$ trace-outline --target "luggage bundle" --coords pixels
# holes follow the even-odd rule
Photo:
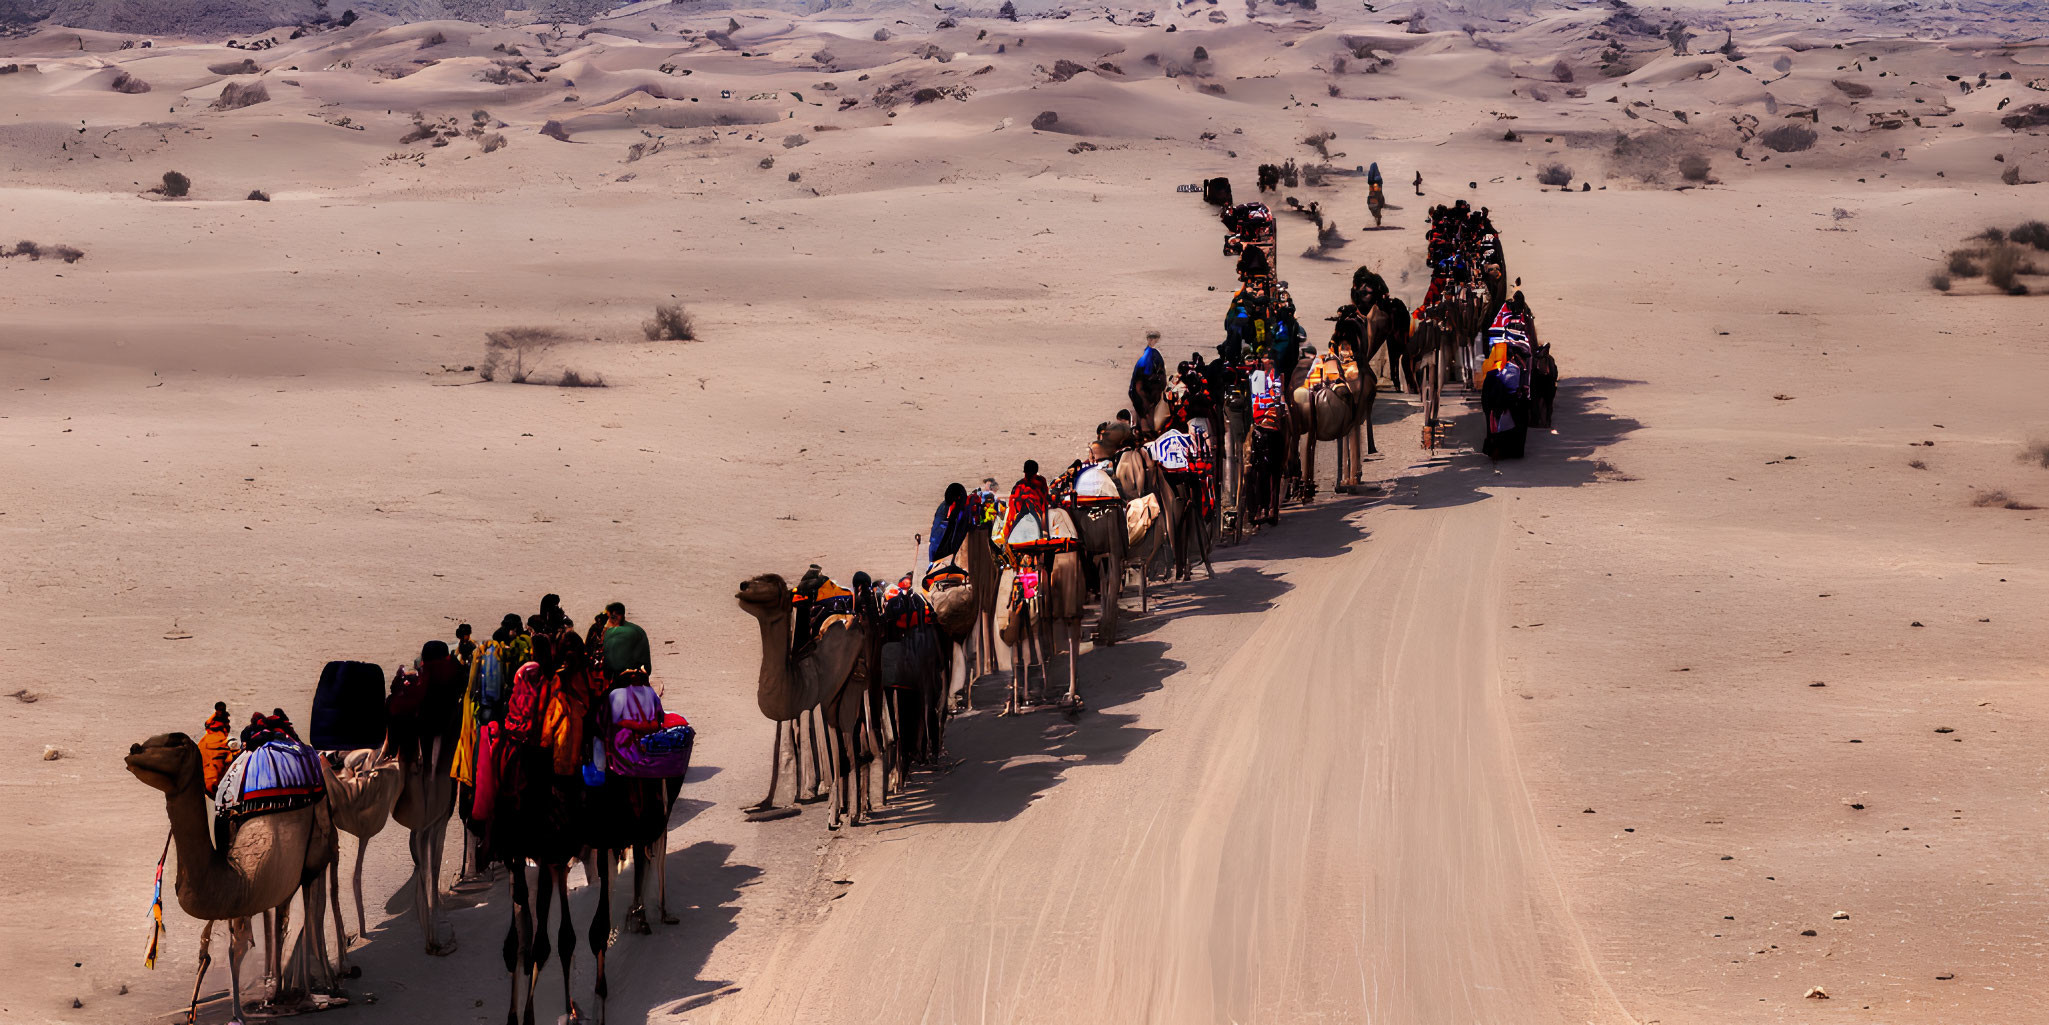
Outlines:
[[[683,777],[689,768],[694,740],[694,729],[682,715],[665,712],[660,697],[640,674],[623,674],[622,681],[637,678],[639,682],[624,682],[606,695],[601,710],[602,723],[599,737],[595,739],[592,763],[598,770],[629,778],[662,779]]]
[[[324,750],[351,750],[383,747],[389,726],[384,674],[380,666],[368,662],[338,660],[326,663],[316,687],[307,736],[313,748]]]

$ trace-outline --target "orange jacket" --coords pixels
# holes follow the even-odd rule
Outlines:
[[[197,743],[201,753],[204,783],[209,794],[215,791],[234,756],[229,747],[229,733],[225,730],[218,731],[208,728]]]

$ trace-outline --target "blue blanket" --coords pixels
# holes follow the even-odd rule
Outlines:
[[[246,750],[232,762],[216,790],[216,817],[232,822],[260,815],[309,807],[324,797],[324,780],[317,751],[307,745],[281,738]]]

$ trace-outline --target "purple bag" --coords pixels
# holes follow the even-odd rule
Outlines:
[[[688,771],[695,731],[682,716],[664,712],[659,696],[647,685],[632,685],[614,689],[606,697],[605,750],[606,772],[629,778],[680,778]]]

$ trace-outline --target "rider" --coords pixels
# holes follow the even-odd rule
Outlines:
[[[1144,347],[1132,371],[1128,393],[1131,400],[1131,408],[1142,416],[1144,422],[1150,422],[1153,411],[1149,406],[1147,395],[1156,396],[1164,393],[1166,386],[1166,371],[1164,359],[1156,346],[1162,336],[1158,330],[1150,330],[1145,333]]]

